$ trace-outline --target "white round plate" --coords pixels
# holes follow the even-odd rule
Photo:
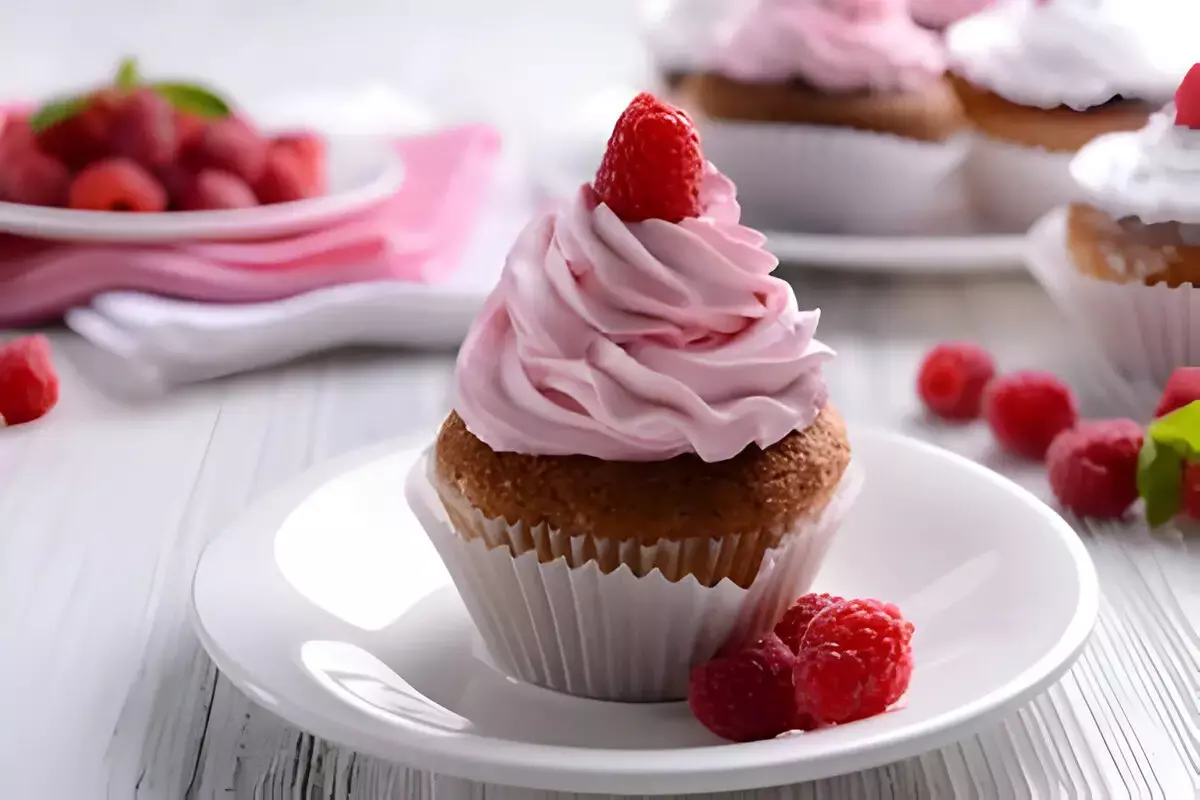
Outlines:
[[[37,238],[70,241],[152,243],[187,240],[264,238],[292,234],[315,228],[366,209],[394,194],[402,182],[404,171],[401,159],[385,138],[345,136],[327,138],[327,193],[320,197],[247,209],[144,214],[52,208],[0,202],[0,231]]]
[[[939,275],[1019,271],[1023,269],[1023,235],[976,235],[888,237],[861,237],[764,230],[770,250],[787,265],[861,272]],[[579,185],[591,180],[600,162],[614,123],[637,90],[626,86],[613,86],[593,94],[573,109],[545,120],[537,146],[538,157],[529,159],[541,192],[552,197],[571,196]]]
[[[193,582],[193,617],[199,636],[220,669],[258,703],[304,729],[375,756],[454,776],[546,790],[627,794],[714,792],[780,785],[868,768],[943,746],[1001,718],[1058,680],[1079,653],[1097,617],[1098,589],[1094,569],[1075,533],[1054,511],[1006,479],[961,457],[898,435],[863,431],[853,438],[855,456],[866,468],[867,482],[818,579],[817,589],[896,601],[916,626],[914,680],[899,708],[874,718],[821,731],[748,744],[725,744],[692,719],[685,703],[619,704],[569,697],[516,682],[493,669],[435,551],[405,504],[403,485],[420,448],[384,447],[323,466],[257,504],[204,552]]]

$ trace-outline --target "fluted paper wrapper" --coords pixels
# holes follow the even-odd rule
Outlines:
[[[1135,383],[1151,382],[1161,387],[1178,366],[1200,366],[1200,289],[1189,284],[1173,288],[1160,284],[1149,286],[1137,281],[1124,283],[1099,279],[1080,272],[1072,262],[1067,245],[1066,209],[1056,209],[1035,224],[1028,235],[1027,262],[1030,270],[1079,330],[1084,333],[1121,376]]]
[[[1068,152],[1053,152],[1040,148],[1005,142],[979,134],[972,144],[965,171],[971,198],[981,229],[997,233],[1026,233],[1033,223],[1056,207],[1067,204],[1076,198],[1078,191],[1069,173],[1069,165],[1075,154]]]
[[[724,644],[759,636],[770,629],[790,604],[811,586],[839,524],[861,488],[861,471],[852,463],[828,506],[817,518],[805,520],[785,535],[780,546],[768,552],[753,582],[745,589],[726,579],[708,588],[690,575],[676,582],[667,579],[685,561],[695,563],[694,547],[708,547],[711,564],[734,552],[739,544],[727,536],[724,546],[709,540],[641,546],[634,540],[611,544],[586,537],[488,519],[448,486],[435,487],[431,453],[417,461],[405,487],[410,505],[440,554],[494,662],[512,676],[529,683],[573,695],[631,702],[671,701],[685,698],[690,668],[711,658]],[[470,534],[459,533],[451,517],[473,528]],[[621,564],[607,573],[599,565],[615,558]]]
[[[745,222],[756,227],[806,233],[876,236],[931,235],[964,233],[973,227],[962,170],[970,142],[966,135],[937,143],[833,126],[700,120],[704,154],[736,183]]]

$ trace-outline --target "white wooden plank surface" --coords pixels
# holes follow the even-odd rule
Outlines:
[[[292,728],[257,708],[215,673],[186,624],[186,599],[192,566],[205,542],[252,499],[319,461],[388,437],[415,431],[432,432],[449,405],[450,354],[342,353],[266,373],[230,379],[130,405],[97,390],[92,351],[66,334],[56,333],[65,381],[64,402],[48,423],[0,433],[0,710],[0,796],[7,798],[329,798],[363,800],[566,798],[436,777],[347,752]],[[1101,622],[1089,649],[1066,680],[1001,725],[950,748],[889,767],[808,785],[725,797],[758,798],[1176,798],[1193,796],[1200,783],[1200,617],[1197,546],[1187,539],[1154,540],[1147,532],[1109,525],[1091,527],[1083,534],[1097,562],[1105,594]],[[841,353],[829,375],[835,395],[852,424],[882,424],[920,435],[1002,468],[1045,496],[1041,475],[997,461],[981,428],[940,429],[923,422],[911,390],[915,363],[930,343],[948,337],[975,338],[993,349],[1005,367],[1046,367],[1071,377],[1092,414],[1112,413],[1087,378],[1093,374],[1039,290],[1024,279],[896,282],[875,278],[838,278],[794,273],[800,295],[824,310],[822,333]]]

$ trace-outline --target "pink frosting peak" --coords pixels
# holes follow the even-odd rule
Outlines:
[[[820,368],[834,353],[814,338],[820,311],[799,311],[791,286],[770,274],[778,262],[764,247],[764,236],[741,225],[733,184],[708,164],[701,190],[704,215],[674,224],[658,220],[624,223],[584,185],[570,204],[536,218],[520,235],[508,257],[502,277],[462,345],[456,370],[457,411],[471,431],[494,450],[541,455],[586,455],[607,460],[652,461],[692,452],[709,462],[732,458],[753,442],[764,448],[811,424],[828,397]]]
[[[948,64],[940,37],[916,24],[909,14],[907,0],[758,0],[734,28],[717,59],[720,71],[736,79],[748,82],[781,82],[797,77],[825,91],[905,90],[918,88],[942,76]]]

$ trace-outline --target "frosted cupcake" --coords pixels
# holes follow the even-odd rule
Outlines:
[[[1073,199],[1074,186],[1068,174],[1068,163],[1083,145],[1100,134],[1140,129],[1155,109],[1166,103],[1196,55],[1191,32],[1200,20],[1195,4],[1176,3],[1172,0],[1005,0],[950,27],[946,38],[958,90],[966,112],[980,135],[967,168],[983,223],[996,230],[1023,231],[1046,211]]]
[[[911,14],[917,23],[932,30],[942,31],[952,24],[981,11],[991,5],[996,0],[911,0],[910,5]]]
[[[683,698],[690,668],[712,656],[723,644],[765,632],[812,580],[856,486],[844,424],[828,399],[821,368],[834,354],[814,337],[820,312],[800,310],[788,284],[770,275],[776,264],[759,234],[741,225],[733,185],[701,157],[695,132],[685,114],[641,94],[619,119],[594,185],[584,185],[567,205],[536,218],[516,240],[501,279],[463,344],[456,371],[457,401],[428,460],[413,471],[409,499],[441,553],[494,660],[517,678],[563,692],[606,699],[649,701]]]
[[[664,86],[670,91],[674,91],[687,75],[705,71],[710,66],[728,19],[742,4],[742,0],[655,0],[643,4],[644,37],[654,67]]]
[[[944,76],[946,62],[939,36],[914,24],[904,0],[762,0],[751,4],[722,47],[714,70],[687,79],[680,92],[701,117],[707,152],[738,185],[747,220],[762,226],[836,234],[914,234],[940,231],[963,206],[961,188],[954,179],[966,151],[965,120],[958,99]]]
[[[1103,135],[1084,146],[1069,166],[1080,200],[1040,221],[1031,234],[1031,261],[1036,273],[1126,376],[1163,384],[1177,366],[1200,366],[1200,312],[1191,313],[1200,300],[1195,287],[1200,285],[1200,68],[1193,67],[1179,89],[1175,102],[1153,116],[1142,130]]]

